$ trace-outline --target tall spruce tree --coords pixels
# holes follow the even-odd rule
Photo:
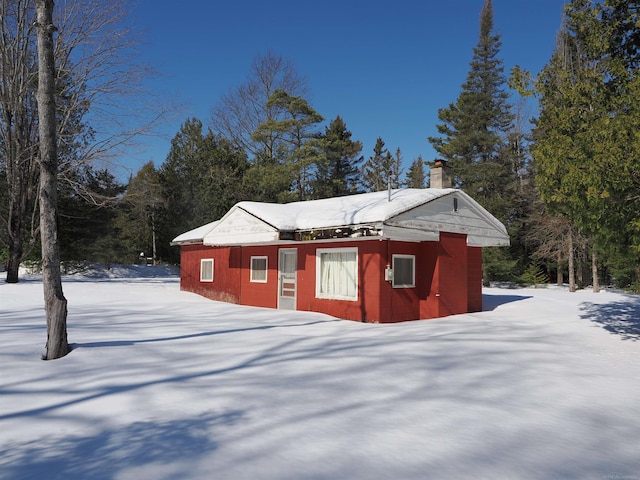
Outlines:
[[[514,118],[511,109],[502,60],[498,57],[501,45],[500,36],[493,31],[493,8],[491,0],[485,0],[481,13],[479,41],[473,52],[469,73],[456,102],[438,111],[438,117],[441,123],[436,126],[440,136],[428,138],[430,142],[441,157],[448,161],[453,173],[454,185],[464,190],[505,224],[512,238],[519,235],[520,222],[513,222],[521,215],[517,207],[519,177],[513,168],[513,158],[508,139]],[[516,251],[503,249],[484,249],[485,284],[489,279],[508,279],[517,274],[520,254]]]
[[[351,194],[358,192],[359,174],[359,165],[364,158],[360,155],[362,148],[362,143],[351,139],[352,133],[348,130],[345,121],[338,115],[325,130],[318,143],[319,157],[316,163],[315,178],[312,184],[312,198],[326,198]]]

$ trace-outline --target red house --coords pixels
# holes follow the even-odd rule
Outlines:
[[[438,317],[482,310],[482,247],[508,245],[509,239],[505,227],[463,191],[449,188],[396,190],[285,204],[240,202],[219,220],[178,236],[172,243],[181,247],[181,288],[212,299],[253,306],[321,312],[340,318],[365,322],[394,322]]]

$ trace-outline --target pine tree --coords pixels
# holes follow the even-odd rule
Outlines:
[[[317,156],[317,152],[310,140],[318,138],[318,134],[314,129],[316,125],[323,121],[323,117],[314,110],[303,97],[289,95],[285,90],[276,89],[267,102],[268,109],[276,109],[281,112],[279,116],[268,120],[259,125],[251,138],[260,143],[265,143],[270,139],[276,139],[271,143],[275,146],[272,152],[274,158],[266,164],[276,164],[283,165],[291,172],[292,182],[292,199],[301,200],[308,198],[309,194],[309,186],[310,168]]]
[[[403,173],[402,164],[402,153],[400,148],[398,147],[393,158],[390,171],[391,172],[390,177],[391,188],[395,189],[400,188],[401,184],[400,179]]]
[[[122,260],[122,246],[120,234],[116,219],[118,215],[121,195],[126,189],[107,169],[96,170],[89,166],[73,173],[73,182],[63,184],[59,190],[59,235],[61,246],[60,251],[61,259],[68,263],[78,261],[102,262],[108,269],[112,262]]]
[[[129,259],[137,259],[142,252],[144,257],[151,257],[154,261],[158,260],[157,249],[158,244],[157,240],[159,215],[165,203],[162,194],[162,187],[160,183],[159,173],[152,161],[148,161],[128,183],[127,189],[122,203],[123,207],[117,219],[120,229],[123,246]]]
[[[405,186],[409,188],[415,188],[420,189],[425,188],[427,183],[426,178],[424,166],[425,162],[420,155],[418,158],[414,160],[410,166],[406,176],[405,182]]]
[[[324,135],[319,139],[318,146],[320,156],[316,163],[315,179],[312,184],[312,198],[326,198],[357,193],[359,178],[359,164],[364,159],[360,154],[362,147],[362,143],[351,139],[352,133],[347,129],[346,122],[338,115],[325,130]]]
[[[245,199],[247,194],[243,187],[243,182],[248,166],[246,155],[224,138],[214,135],[210,130],[204,131],[202,122],[195,118],[186,121],[174,138],[167,158],[160,168],[159,180],[162,188],[162,208],[159,214],[158,254],[163,257],[176,259],[176,249],[169,250],[169,243],[175,236],[188,230],[220,218],[238,201]]]
[[[361,182],[365,191],[372,192],[381,191],[388,188],[393,166],[393,158],[390,152],[385,148],[385,144],[382,138],[378,137],[374,149],[374,155],[369,158],[362,167],[361,174],[362,177]]]

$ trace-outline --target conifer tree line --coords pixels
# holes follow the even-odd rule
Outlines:
[[[638,2],[618,0],[573,0],[566,3],[555,50],[544,69],[535,75],[516,66],[507,73],[500,55],[501,39],[494,26],[492,0],[485,0],[480,13],[478,41],[472,52],[466,79],[461,79],[460,95],[438,111],[437,134],[426,139],[451,168],[455,187],[463,189],[508,227],[511,247],[484,249],[484,281],[521,281],[535,284],[542,279],[570,283],[571,288],[604,282],[638,290],[640,273],[640,112]],[[254,59],[246,82],[221,96],[208,119],[187,118],[173,138],[167,158],[148,162],[126,182],[116,179],[107,169],[73,161],[59,192],[61,256],[71,266],[73,261],[127,262],[152,260],[177,263],[179,251],[169,243],[176,235],[220,218],[237,201],[289,202],[405,187],[428,187],[428,164],[436,159],[407,159],[407,170],[400,146],[386,146],[382,131],[371,152],[363,152],[362,141],[354,138],[343,116],[326,119],[309,103],[309,87],[290,62],[270,51]],[[23,261],[38,241],[27,233],[36,206],[30,196],[0,189],[0,261],[5,262],[16,251],[10,244],[17,233],[24,240],[19,255]],[[91,126],[83,124],[80,111],[68,128],[80,139],[91,135]],[[16,173],[4,141],[0,172],[7,178]],[[25,204],[20,220],[22,231],[16,233],[14,215],[16,198]],[[537,112],[532,119],[525,106],[537,103]],[[7,120],[2,116],[0,127],[7,130]],[[27,180],[31,174],[27,168],[21,173]],[[75,150],[61,153],[73,158]]]

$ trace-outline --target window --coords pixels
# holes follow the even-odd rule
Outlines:
[[[267,256],[251,256],[250,275],[250,281],[260,283],[267,283]]]
[[[200,282],[213,282],[214,276],[214,259],[201,259],[200,272]]]
[[[415,256],[411,255],[392,255],[392,263],[393,275],[392,284],[394,288],[411,288],[415,287]]]
[[[316,249],[316,298],[349,300],[356,301],[358,296],[357,260],[358,262],[357,248]]]

